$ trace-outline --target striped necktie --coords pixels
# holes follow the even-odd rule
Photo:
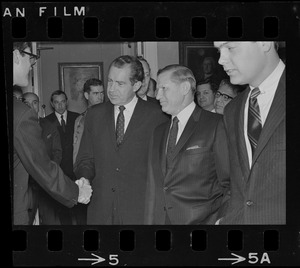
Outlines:
[[[66,125],[63,115],[61,115],[61,124],[63,132],[67,131],[66,130]]]
[[[262,125],[259,106],[257,101],[257,97],[260,93],[260,92],[259,88],[254,88],[251,93],[249,100],[248,119],[248,136],[250,143],[252,151],[253,156],[262,130]]]

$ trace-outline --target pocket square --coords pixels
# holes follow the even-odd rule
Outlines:
[[[200,148],[203,148],[198,145],[194,145],[194,146],[189,147],[185,150],[192,150]]]
[[[52,133],[48,134],[46,138],[49,139],[51,138],[52,134],[50,134]]]

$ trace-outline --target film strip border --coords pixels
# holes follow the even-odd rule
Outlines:
[[[93,41],[191,41],[214,40],[289,40],[287,53],[296,53],[299,49],[299,3],[232,3],[228,4],[206,3],[88,3],[2,3],[4,46],[7,50],[13,41]],[[104,226],[26,227],[13,226],[13,256],[14,265],[31,265],[38,266],[67,265],[71,266],[96,264],[109,266],[120,265],[177,265],[200,266],[209,265],[230,265],[234,264],[251,265],[300,265],[300,239],[299,224],[284,226],[199,226]],[[300,200],[292,193],[288,198],[288,219],[299,218],[293,209]],[[289,74],[288,84],[297,76],[296,72]],[[295,63],[297,58],[290,57],[289,68]],[[287,191],[290,192],[294,185],[287,182]],[[78,14],[84,5],[85,14]],[[39,13],[41,7],[46,7],[43,13]],[[10,14],[6,14],[4,9],[8,7]],[[292,173],[288,163],[288,172]]]
[[[162,41],[173,40],[192,40],[196,41],[229,39],[238,40],[246,39],[251,40],[279,39],[284,40],[293,32],[297,32],[299,25],[300,8],[299,3],[216,3],[166,3],[162,2],[152,3],[91,3],[78,2],[72,3],[15,3],[3,3],[2,8],[3,21],[6,26],[3,31],[14,39],[34,39],[38,37],[39,41],[49,40],[56,41],[89,41],[152,40]]]
[[[27,228],[13,231],[14,245],[14,265],[45,265],[49,266],[56,265],[90,265],[97,261],[103,265],[140,265],[144,266],[159,265],[185,265],[189,266],[210,265],[229,265],[240,263],[247,265],[295,265],[299,264],[300,233],[298,228],[292,228],[287,231],[285,227],[273,226],[260,227],[256,226],[234,226],[222,228],[205,226],[198,227],[192,226],[158,226],[154,227],[144,226],[130,226],[122,227],[102,226],[76,227],[69,226],[61,227]]]

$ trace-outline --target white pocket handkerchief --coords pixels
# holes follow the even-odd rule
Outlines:
[[[185,150],[192,150],[196,149],[201,148],[199,145],[195,145],[190,147],[189,147]]]

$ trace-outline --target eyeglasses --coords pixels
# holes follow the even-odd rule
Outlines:
[[[224,94],[218,91],[218,92],[215,93],[215,98],[220,98],[222,96],[225,102],[226,101],[231,100],[234,98],[226,94]]]
[[[33,54],[25,51],[23,50],[20,52],[28,55],[30,56],[31,67],[32,66],[36,64],[34,63],[36,63],[40,56],[38,55]]]

